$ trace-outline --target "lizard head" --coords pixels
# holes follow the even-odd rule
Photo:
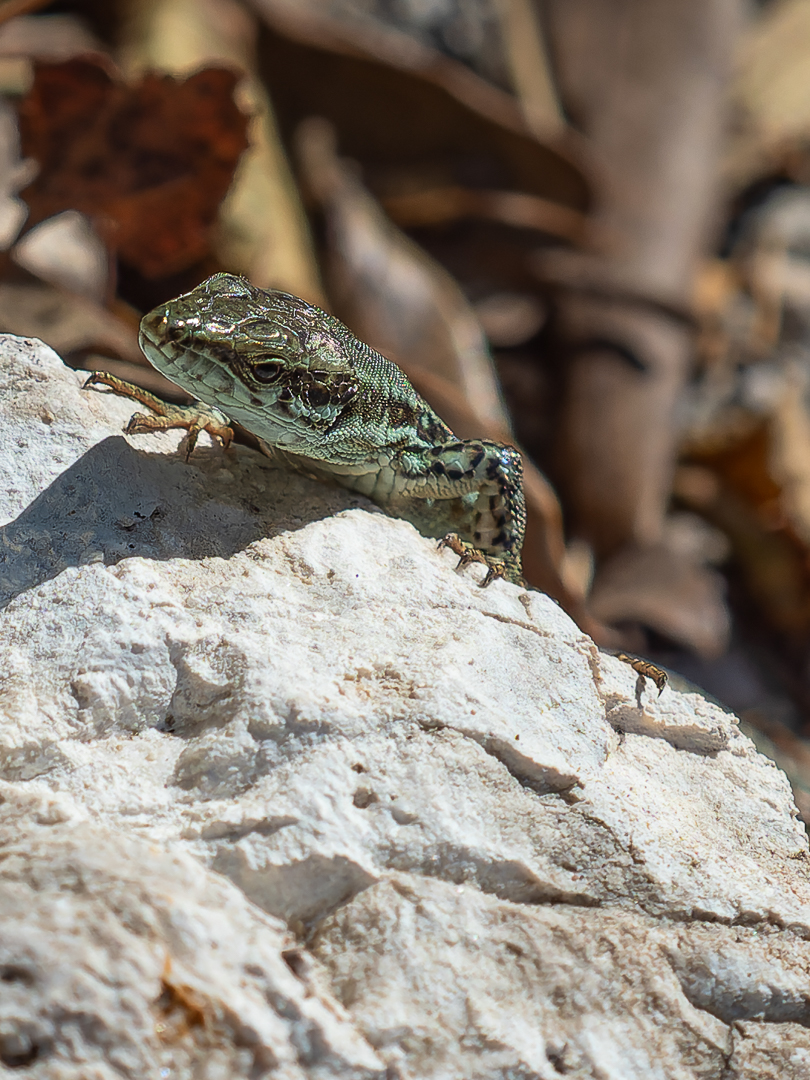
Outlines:
[[[301,299],[283,292],[261,290],[239,276],[220,272],[186,294],[154,309],[141,321],[140,344],[146,356],[160,372],[195,397],[214,406],[269,443],[311,454],[320,442],[331,439],[354,420],[351,403],[362,390],[370,366],[363,361],[367,353],[392,368],[400,381],[405,379],[394,365],[368,350],[340,321]]]

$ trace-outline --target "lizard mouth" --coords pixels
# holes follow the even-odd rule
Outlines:
[[[236,381],[230,371],[213,357],[195,347],[192,325],[175,323],[158,308],[143,318],[141,322],[139,338],[142,350],[155,368],[183,389],[210,403],[210,395],[215,394],[218,402],[224,397],[235,398]]]

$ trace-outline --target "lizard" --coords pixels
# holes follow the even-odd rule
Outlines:
[[[339,319],[289,293],[259,289],[241,276],[220,272],[187,293],[150,311],[141,321],[138,344],[156,370],[197,399],[191,406],[174,406],[106,372],[93,372],[84,387],[105,386],[150,408],[151,415],[135,414],[126,428],[128,435],[176,428],[187,429],[187,457],[203,430],[227,446],[234,434],[229,422],[236,421],[256,438],[262,452],[282,465],[314,478],[333,481],[370,498],[389,514],[410,521],[423,535],[437,539],[459,556],[459,567],[481,561],[488,567],[482,586],[499,577],[524,586],[520,556],[526,520],[520,453],[513,447],[490,440],[460,440],[419,395],[398,366],[362,342]]]
[[[190,455],[202,430],[227,447],[235,435],[230,423],[238,423],[257,439],[260,451],[283,466],[319,480],[334,481],[375,501],[386,513],[409,521],[423,534],[459,555],[458,569],[473,562],[485,563],[484,588],[497,578],[531,589],[522,574],[521,552],[527,522],[520,453],[514,446],[486,439],[460,440],[418,393],[397,365],[361,341],[339,319],[287,292],[259,289],[242,276],[221,272],[142,317],[138,343],[152,366],[195,399],[189,407],[169,404],[139,387],[100,370],[90,375],[84,387],[104,387],[149,407],[150,414],[135,413],[125,430],[128,435],[178,428],[187,430],[186,455]],[[643,673],[663,689],[666,673],[650,664]]]

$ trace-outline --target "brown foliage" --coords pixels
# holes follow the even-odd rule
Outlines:
[[[76,209],[88,215],[113,251],[148,278],[181,271],[204,257],[209,248],[209,232],[246,142],[247,119],[232,100],[237,74],[221,68],[207,68],[183,80],[150,73],[132,87],[117,79],[110,65],[97,58],[79,58],[60,63],[37,63],[33,87],[19,108],[22,151],[40,164],[39,176],[21,193],[30,208],[30,225],[66,209]]]

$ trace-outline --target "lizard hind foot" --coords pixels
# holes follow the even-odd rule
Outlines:
[[[617,659],[629,665],[638,675],[640,682],[640,686],[643,690],[644,679],[650,679],[658,689],[658,696],[660,697],[668,682],[668,676],[665,670],[649,661],[639,658],[630,656],[623,652],[615,653]]]
[[[482,588],[486,587],[497,578],[510,579],[509,568],[505,562],[488,555],[462,539],[455,533],[449,533],[438,542],[438,549],[447,548],[460,557],[455,569],[459,571],[472,563],[483,563],[487,568],[487,573],[479,584]]]

